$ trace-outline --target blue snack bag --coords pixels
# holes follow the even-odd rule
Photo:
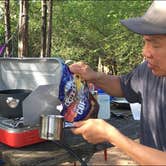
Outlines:
[[[64,116],[64,119],[69,122],[72,122],[82,120],[88,118],[92,107],[91,102],[91,96],[87,85],[85,81],[82,81],[80,77],[76,75],[74,75],[70,72],[69,68],[66,64],[62,63],[62,76],[59,89],[59,100],[60,100],[62,104],[62,108],[61,115]]]

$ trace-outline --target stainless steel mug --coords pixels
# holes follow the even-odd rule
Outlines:
[[[60,115],[41,115],[40,118],[40,136],[42,139],[51,140],[61,140],[62,138],[64,123],[64,117]]]

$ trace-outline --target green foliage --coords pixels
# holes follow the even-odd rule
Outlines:
[[[118,74],[123,74],[128,72],[132,68],[142,61],[141,51],[142,45],[142,37],[129,31],[120,24],[120,20],[143,15],[146,10],[152,1],[153,0],[102,0],[98,1],[92,0],[53,0],[52,45],[52,56],[59,56],[66,60],[67,59],[71,59],[76,61],[83,60],[87,62],[95,69],[97,68],[98,60],[100,56],[102,58],[102,62],[110,68],[116,68]],[[29,3],[29,56],[38,56],[40,55],[41,15],[41,0],[31,0]],[[11,0],[11,21],[12,33],[16,30],[18,19],[19,1]],[[1,41],[4,34],[3,18],[0,16],[0,29]],[[17,41],[14,45],[15,54],[17,54]],[[17,37],[16,35],[15,42]]]
[[[138,16],[143,14],[146,10],[151,2],[152,1],[139,1],[117,0],[111,0],[109,1],[64,1],[57,4],[56,9],[54,14],[54,24],[55,34],[53,34],[53,42],[54,40],[53,48],[55,55],[57,54],[66,59],[83,60],[87,61],[92,67],[96,68],[97,66],[99,55],[102,59],[102,62],[110,68],[116,63],[117,69],[118,74],[122,74],[127,72],[136,65],[142,61],[141,53],[142,41],[140,36],[132,33],[127,30],[120,24],[120,20],[126,18]]]
[[[41,1],[39,0],[36,0],[29,2],[29,28],[28,26],[29,32],[29,56],[32,57],[38,57],[40,56],[41,40]]]

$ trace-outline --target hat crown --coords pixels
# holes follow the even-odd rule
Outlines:
[[[121,23],[125,26],[130,30],[136,33],[143,35],[166,35],[166,0],[154,0],[150,7],[148,9],[146,13],[141,17],[132,18],[125,20],[121,20]]]
[[[149,8],[143,17],[143,19],[153,24],[154,22],[157,26],[158,23],[158,26],[162,27],[166,27],[166,1],[164,0],[155,0]]]

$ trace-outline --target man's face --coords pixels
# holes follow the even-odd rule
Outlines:
[[[145,43],[143,49],[143,55],[148,63],[148,67],[151,69],[153,74],[157,76],[166,76],[166,35],[147,35],[143,37]]]

